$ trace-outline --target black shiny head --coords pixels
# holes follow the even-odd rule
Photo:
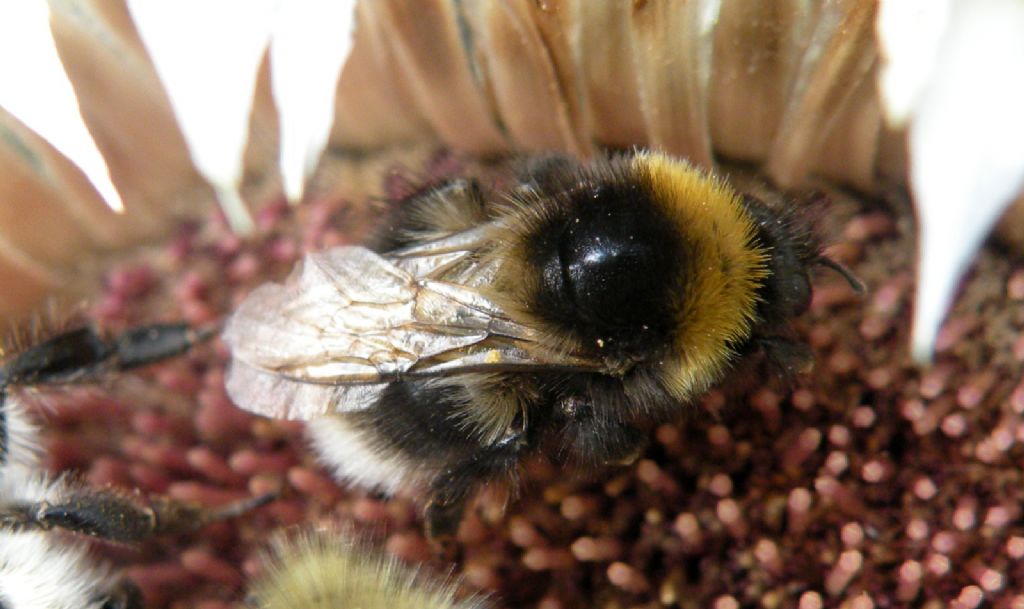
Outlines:
[[[679,237],[670,220],[656,207],[643,183],[621,177],[591,182],[583,180],[572,190],[553,197],[557,205],[529,238],[528,262],[540,271],[542,279],[532,307],[538,316],[556,324],[579,339],[583,346],[611,355],[633,355],[663,341],[672,324],[672,291],[679,287],[684,268]]]
[[[744,204],[755,224],[755,238],[770,254],[767,262],[769,275],[762,285],[759,295],[758,316],[762,324],[771,326],[786,324],[806,311],[811,303],[812,287],[809,274],[811,267],[818,263],[820,256],[820,245],[811,233],[807,223],[793,217],[793,212],[774,209],[755,197],[746,194]]]

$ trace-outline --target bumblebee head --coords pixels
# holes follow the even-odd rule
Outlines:
[[[768,273],[758,290],[757,318],[760,324],[770,326],[783,324],[805,312],[809,306],[812,294],[809,270],[820,258],[820,248],[805,222],[801,222],[792,213],[775,209],[751,195],[744,195],[742,204],[754,224],[754,240],[769,253],[765,263]]]

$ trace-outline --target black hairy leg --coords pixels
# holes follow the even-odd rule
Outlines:
[[[0,385],[0,464],[7,464],[11,450],[11,432],[7,414],[8,410],[7,401],[7,393],[4,387]]]
[[[102,609],[144,609],[144,599],[141,590],[131,581],[127,579],[121,579],[112,590],[108,592],[103,601]]]
[[[771,371],[785,380],[790,380],[801,374],[809,372],[814,363],[813,353],[809,347],[795,339],[778,336],[760,336],[753,339],[753,344],[761,350]]]
[[[351,456],[345,453],[332,460],[341,465],[341,476],[359,479],[377,469],[390,476],[397,469],[411,478],[422,475],[420,479],[428,489],[428,502],[425,514],[427,534],[436,544],[442,546],[453,538],[467,503],[484,483],[512,477],[522,453],[530,444],[521,418],[492,442],[466,432],[465,412],[473,399],[463,386],[421,381],[404,381],[390,384],[372,408],[343,415],[347,431],[343,434],[328,434],[317,439],[322,447],[363,444],[372,448],[360,457],[384,467],[350,470]],[[388,480],[363,478],[365,482],[388,489]],[[513,401],[509,407],[518,408]]]
[[[512,434],[447,468],[431,485],[429,499],[425,509],[425,523],[427,536],[441,553],[450,556],[453,552],[454,539],[468,502],[480,487],[490,481],[509,477],[514,474],[522,452],[527,446],[525,434],[520,432]]]
[[[130,329],[110,339],[104,339],[94,328],[87,326],[62,333],[25,350],[0,367],[0,386],[7,387],[13,385],[29,386],[92,381],[105,372],[128,370],[182,354],[194,345],[212,336],[215,329],[195,330],[184,323],[147,325]]]
[[[86,326],[61,333],[20,352],[0,366],[0,463],[6,463],[15,438],[11,437],[7,388],[14,386],[28,387],[91,382],[108,372],[125,371],[179,355],[189,350],[192,346],[213,336],[214,328],[196,330],[184,323],[147,325],[129,329],[110,339],[105,339],[92,327]]]
[[[7,389],[12,386],[38,386],[90,382],[107,372],[124,371],[182,354],[195,344],[212,336],[213,329],[195,330],[183,323],[146,325],[127,330],[106,340],[92,327],[83,327],[62,333],[20,352],[0,368],[0,462],[6,462],[12,442],[9,423],[10,405]],[[143,504],[122,492],[112,489],[73,488],[62,492],[60,500],[17,501],[0,505],[0,530],[48,530],[57,528],[119,542],[139,541],[153,535],[189,532],[214,521],[233,517],[274,500],[274,495],[266,495],[238,502],[221,509],[211,509],[166,498],[155,498]]]
[[[565,188],[567,184],[573,184],[577,181],[572,178],[567,180],[566,176],[573,176],[579,167],[579,163],[567,155],[552,154],[527,157],[523,160],[518,168],[517,173],[520,183],[519,189],[536,189],[548,191],[557,191]]]
[[[176,356],[214,334],[215,329],[195,330],[184,324],[155,324],[132,328],[117,335],[104,335],[89,326],[68,330],[10,355],[0,363],[0,513],[0,532],[9,533],[14,547],[29,547],[33,558],[25,568],[30,580],[42,583],[23,590],[53,589],[61,595],[59,606],[86,606],[104,609],[143,609],[142,590],[127,578],[118,577],[108,568],[91,569],[90,560],[81,544],[68,544],[49,534],[18,535],[22,532],[45,532],[57,530],[124,544],[138,543],[157,535],[190,533],[211,522],[231,518],[274,500],[274,494],[256,497],[214,509],[165,497],[146,498],[142,493],[132,493],[111,488],[92,488],[63,477],[53,479],[42,470],[38,457],[38,432],[14,388],[40,388],[98,381],[106,374],[114,374]],[[45,567],[51,556],[67,556],[52,575],[52,582],[34,570]],[[16,601],[19,607],[25,602],[34,607],[41,602],[30,592]],[[5,581],[11,580],[10,563],[5,566]],[[65,603],[64,596],[75,598]]]
[[[429,186],[404,198],[396,204],[392,220],[386,224],[383,232],[369,244],[377,251],[390,251],[472,228],[487,218],[487,206],[482,189],[476,180],[459,178]]]
[[[648,445],[648,434],[634,426],[616,417],[626,409],[612,402],[598,403],[584,392],[564,395],[556,401],[555,408],[556,419],[554,423],[558,431],[560,447],[556,454],[563,459],[584,467],[595,468],[633,463]],[[604,397],[607,402],[613,394],[607,393]]]
[[[213,522],[234,517],[271,502],[276,496],[269,494],[243,500],[215,509],[166,498],[153,498],[143,503],[125,493],[109,488],[99,489],[83,488],[72,490],[57,501],[16,502],[0,505],[0,530],[20,531],[61,529],[110,541],[124,543],[140,542],[154,535],[189,533]]]

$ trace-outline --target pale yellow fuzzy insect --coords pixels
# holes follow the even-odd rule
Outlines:
[[[259,609],[486,609],[491,606],[481,595],[457,600],[458,580],[428,577],[423,572],[375,549],[367,542],[344,532],[329,530],[308,530],[293,536],[279,535],[265,556],[266,573],[251,586],[244,606]]]

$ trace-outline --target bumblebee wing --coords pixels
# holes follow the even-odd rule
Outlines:
[[[537,348],[532,330],[516,322],[478,290],[495,271],[481,263],[464,264],[476,245],[470,234],[461,233],[448,239],[382,256],[359,246],[340,247],[308,255],[283,284],[267,284],[253,291],[228,322],[223,338],[231,350],[232,362],[226,381],[229,396],[243,409],[277,418],[307,419],[327,413],[358,410],[372,406],[388,383],[402,379],[480,370],[543,366],[593,367],[577,358],[543,353]]]

